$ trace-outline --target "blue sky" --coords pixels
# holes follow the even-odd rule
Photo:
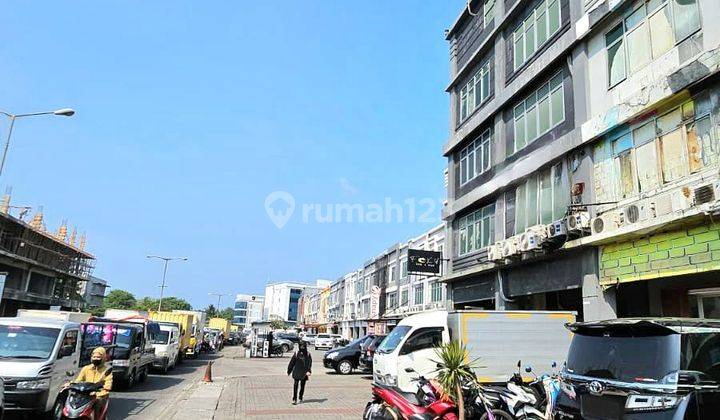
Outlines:
[[[130,290],[138,296],[157,295],[162,268],[160,262],[145,260],[145,254],[181,255],[191,260],[170,265],[167,294],[183,297],[199,308],[215,301],[207,292],[261,293],[267,281],[335,279],[393,243],[413,237],[439,222],[440,202],[444,196],[442,145],[448,136],[448,49],[443,33],[463,7],[464,0],[376,2],[293,1],[233,2],[82,2],[9,2],[0,15],[0,31],[5,41],[0,46],[0,109],[18,113],[72,107],[78,111],[73,118],[47,117],[18,120],[0,188],[13,187],[13,205],[44,206],[47,227],[54,231],[62,219],[88,233],[88,249],[98,257],[95,274],[108,280],[112,287]],[[434,220],[378,223],[317,223],[311,213],[303,223],[303,205],[359,204],[366,211],[372,203],[402,203],[411,198],[435,201],[417,209],[430,209]],[[274,191],[287,191],[296,202],[295,211],[282,230],[273,225],[265,210],[265,198]]]

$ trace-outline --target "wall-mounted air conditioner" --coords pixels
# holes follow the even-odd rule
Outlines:
[[[694,203],[693,192],[691,188],[687,186],[686,186],[674,191],[670,195],[670,200],[672,212],[680,212],[688,209],[693,206]]]
[[[591,231],[591,220],[589,212],[583,210],[581,211],[575,211],[569,214],[565,219],[565,223],[567,230],[567,234],[574,236],[579,236],[583,234]]]
[[[519,254],[520,252],[518,248],[518,244],[519,236],[513,236],[501,242],[502,246],[502,254],[503,258],[510,258]]]
[[[652,219],[656,217],[655,205],[654,201],[648,200],[642,200],[635,203],[629,204],[622,209],[621,221],[625,225],[630,225]]]
[[[622,222],[620,215],[614,211],[603,213],[603,214],[591,220],[591,232],[593,235],[605,233],[618,229],[621,226]]]
[[[564,239],[567,235],[567,229],[564,218],[553,222],[547,225],[547,236],[548,240],[553,240],[555,241],[560,239]]]
[[[488,261],[494,262],[498,262],[503,260],[504,259],[502,251],[502,241],[497,243],[489,246],[488,249]]]
[[[537,225],[527,228],[524,233],[520,235],[519,244],[519,248],[521,252],[530,252],[540,250],[547,237],[547,229],[545,225]]]

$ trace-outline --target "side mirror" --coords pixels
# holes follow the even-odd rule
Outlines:
[[[526,372],[528,373],[532,372],[532,367],[530,366],[526,366],[525,369]]]
[[[553,361],[551,365],[552,368],[556,368],[557,366],[557,362]]]
[[[518,360],[517,364],[517,368],[520,369],[521,367],[521,360]]]
[[[405,372],[409,373],[413,373],[416,371],[412,368],[410,367],[406,367],[408,368],[405,368]]]
[[[443,365],[439,363],[437,363],[436,366],[437,369],[442,369],[443,367]]]

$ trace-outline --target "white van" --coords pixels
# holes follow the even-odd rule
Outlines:
[[[0,371],[5,382],[4,401],[4,411],[43,412],[61,410],[63,401],[58,401],[58,396],[63,385],[76,377],[79,371],[80,345],[79,340],[80,324],[60,319],[50,319],[32,316],[0,318]]]
[[[159,322],[160,332],[155,334],[151,342],[155,352],[155,360],[153,364],[153,368],[158,369],[164,373],[167,373],[169,369],[175,367],[178,359],[180,330],[177,324],[171,323]]]
[[[457,340],[466,345],[470,360],[480,359],[478,364],[484,367],[476,369],[479,381],[486,383],[503,383],[517,370],[518,359],[540,371],[549,369],[553,362],[561,364],[567,356],[571,338],[564,324],[575,321],[575,314],[571,312],[537,311],[490,311],[464,310],[459,311],[434,311],[410,316],[400,321],[376,350],[373,360],[373,380],[378,383],[398,387],[407,392],[417,392],[417,384],[413,379],[419,375],[429,378],[436,377],[437,359],[436,349],[451,340]],[[412,368],[414,373],[405,372],[407,368]]]

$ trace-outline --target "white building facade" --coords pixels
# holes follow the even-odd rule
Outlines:
[[[255,295],[237,294],[233,312],[233,317],[232,324],[237,325],[248,330],[253,322],[262,320],[263,316],[264,296]]]
[[[304,291],[308,290],[320,290],[332,284],[329,280],[318,279],[314,285],[296,282],[286,282],[272,283],[267,285],[265,291],[265,302],[263,310],[263,319],[268,320],[279,319],[288,322],[294,323],[298,321],[299,305],[300,298]]]

